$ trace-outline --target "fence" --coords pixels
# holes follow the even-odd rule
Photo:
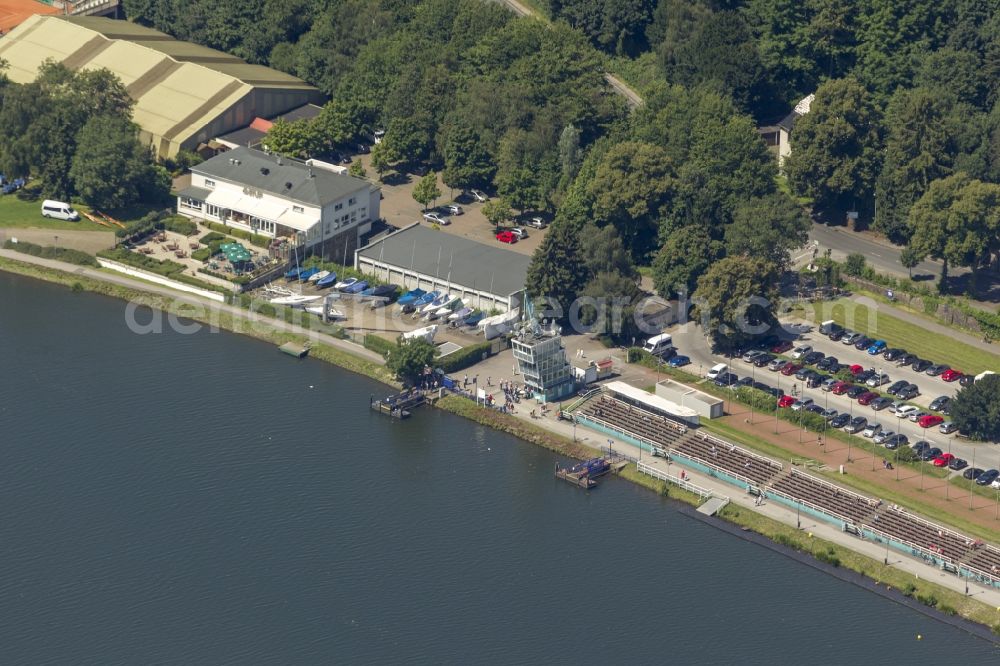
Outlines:
[[[697,485],[685,479],[670,474],[652,466],[642,462],[637,462],[637,470],[641,473],[666,482],[674,484],[683,489],[696,494],[704,500],[715,496],[712,490]],[[721,498],[728,502],[730,497],[726,496]]]

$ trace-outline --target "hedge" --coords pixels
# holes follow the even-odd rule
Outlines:
[[[33,256],[61,261],[77,265],[98,267],[99,265],[94,256],[78,250],[51,246],[42,246],[27,242],[20,241],[15,243],[8,239],[2,247]]]
[[[195,222],[185,217],[179,215],[175,215],[162,220],[163,229],[186,236],[191,236],[197,233],[197,226]]]
[[[487,341],[475,344],[461,349],[441,359],[437,362],[437,366],[447,373],[458,371],[469,367],[482,360],[484,355],[488,355],[493,344]]]
[[[212,248],[208,247],[206,247],[196,250],[191,253],[191,258],[198,261],[205,262],[209,260],[214,253]]]
[[[735,396],[738,401],[749,406],[758,411],[771,413],[777,408],[777,399],[771,394],[761,390],[747,386],[741,386],[736,389]]]
[[[363,339],[363,347],[380,354],[384,357],[386,357],[390,351],[396,347],[396,343],[387,340],[377,335],[368,332]]]
[[[215,241],[224,241],[226,237],[224,234],[213,231],[211,231],[199,238],[199,242],[203,244],[207,245]]]
[[[118,262],[164,276],[171,277],[184,271],[186,266],[170,260],[160,260],[144,255],[138,254],[122,248],[115,248],[99,251],[97,256]]]
[[[248,241],[255,246],[265,248],[270,247],[271,239],[261,235],[253,234],[245,230],[236,228],[230,227],[222,223],[210,222],[206,224],[210,229],[221,233],[230,235],[237,238]]]

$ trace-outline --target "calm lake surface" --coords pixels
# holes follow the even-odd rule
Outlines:
[[[439,411],[425,408],[404,424],[369,412],[368,395],[385,393],[383,386],[316,361],[291,359],[267,344],[226,333],[136,335],[127,330],[122,302],[0,273],[0,644],[0,664],[142,664],[525,663],[832,664],[892,662],[906,664],[1000,663],[1000,651],[991,644],[677,513],[672,503],[614,479],[589,494],[552,478],[553,454]]]

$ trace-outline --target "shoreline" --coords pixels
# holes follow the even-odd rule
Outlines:
[[[234,315],[221,311],[214,319],[185,308],[184,303],[138,287],[130,287],[77,273],[0,256],[0,270],[64,286],[74,291],[86,291],[133,302],[221,329],[277,345],[286,342],[311,342],[310,356],[375,380],[391,388],[401,387],[387,373],[384,366],[351,351],[316,342],[306,335],[282,330],[258,319],[247,325],[236,325]],[[860,579],[854,583],[879,594],[878,584],[884,582],[870,573],[879,570],[880,563],[850,548],[820,539],[813,539],[819,550],[804,545],[784,534],[791,528],[762,514],[748,510],[757,520],[742,519],[742,507],[735,511],[726,511],[709,523],[744,538],[751,533],[766,541],[763,545],[844,580],[849,580],[840,574],[849,572]],[[450,394],[434,402],[434,406],[479,424],[514,436],[524,441],[576,459],[584,459],[600,454],[595,449],[535,424],[479,406],[469,399]],[[938,608],[920,600],[941,598],[950,599],[957,593],[933,582],[920,579],[921,596],[914,585],[907,595],[893,590],[905,600],[906,605],[934,618],[962,628],[977,636],[1000,644],[1000,623],[991,625],[986,619],[980,620],[949,605]],[[682,503],[677,509],[684,512],[687,506],[697,506],[700,498],[677,487],[637,472],[631,462],[621,475],[625,480]],[[980,633],[958,622],[958,618],[983,629]],[[987,610],[993,609],[978,600],[969,600]],[[842,566],[838,555],[851,553]],[[891,569],[900,576],[906,576],[905,572]],[[873,588],[859,581],[872,581]]]

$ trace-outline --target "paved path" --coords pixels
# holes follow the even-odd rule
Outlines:
[[[207,312],[223,312],[232,316],[235,320],[245,322],[250,329],[254,323],[258,323],[275,330],[301,335],[313,341],[337,348],[381,365],[385,362],[381,355],[357,345],[326,334],[306,329],[296,324],[261,316],[240,307],[221,303],[122,275],[23,254],[8,250],[0,250],[0,257],[48,268],[170,298],[183,303],[199,305]]]
[[[689,469],[685,468],[693,484],[712,490],[718,496],[728,496],[734,504],[762,514],[780,522],[793,527],[800,523],[802,532],[837,544],[863,554],[878,562],[886,560],[886,549],[884,545],[861,539],[841,531],[832,525],[808,515],[799,515],[792,509],[777,502],[766,502],[760,506],[754,506],[755,497],[749,495],[738,487]],[[888,554],[889,566],[902,570],[924,580],[929,580],[954,591],[964,594],[966,581],[916,559],[906,556],[895,550],[890,550]],[[555,409],[551,410],[545,418],[530,419],[531,403],[523,401],[516,416],[569,438],[574,436],[573,424],[555,420]],[[674,475],[678,474],[677,466],[662,459],[653,457],[630,444],[615,439],[611,449],[634,458],[641,458],[643,462]],[[607,445],[608,436],[578,425],[575,430],[576,439],[594,448]],[[1000,590],[988,588],[971,583],[969,589],[972,596],[993,607],[1000,607]]]
[[[624,82],[620,79],[612,74],[605,72],[603,75],[607,83],[620,95],[624,97],[631,108],[639,107],[643,102],[641,96]],[[519,16],[538,16],[535,11],[517,0],[493,0],[505,5]]]

